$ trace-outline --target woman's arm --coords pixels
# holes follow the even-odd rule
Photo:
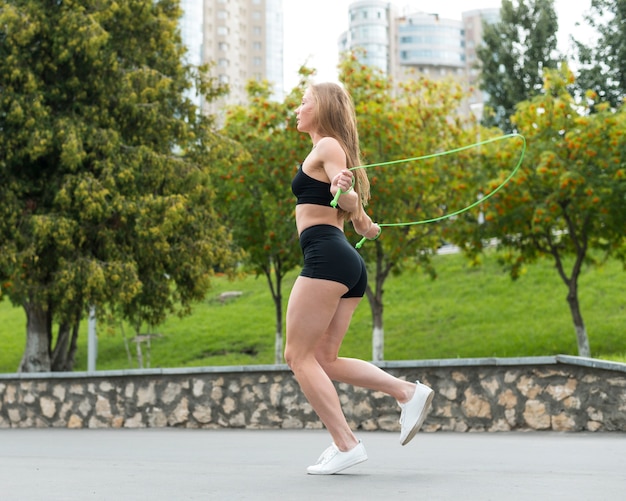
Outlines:
[[[350,218],[356,233],[369,239],[373,239],[377,238],[381,230],[379,225],[373,222],[369,215],[365,211],[358,195],[352,188],[352,184],[354,181],[352,172],[344,169],[333,178],[331,185],[331,193],[336,194],[337,190],[341,189],[342,193],[338,199],[338,203],[340,207],[350,213]],[[333,185],[337,188],[333,190]]]
[[[366,213],[362,205],[358,194],[352,188],[354,181],[354,174],[347,168],[345,153],[339,144],[335,139],[326,137],[320,140],[316,146],[316,152],[323,164],[324,169],[331,182],[330,192],[334,195],[341,189],[341,194],[338,200],[338,204],[340,208],[350,213],[350,216],[353,226],[358,234],[372,240],[377,237],[381,231],[379,225],[374,223]]]
[[[325,137],[319,140],[315,148],[316,156],[321,162],[324,170],[331,184],[330,190],[333,197],[341,189],[341,194],[338,200],[339,207],[349,213],[354,213],[358,211],[361,206],[358,194],[352,189],[353,181],[353,176],[352,172],[348,170],[347,166],[345,153],[338,142],[333,138],[329,137]]]
[[[354,228],[357,233],[362,236],[369,239],[375,239],[380,233],[381,229],[378,224],[373,222],[362,207],[357,214],[352,214],[351,220]]]

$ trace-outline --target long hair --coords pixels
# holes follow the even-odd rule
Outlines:
[[[320,83],[309,86],[314,97],[317,121],[316,126],[317,130],[322,136],[331,137],[337,140],[346,154],[347,169],[361,165],[359,138],[354,104],[348,92],[339,85],[334,83]],[[353,173],[355,178],[354,189],[359,197],[361,210],[368,202],[370,198],[370,183],[365,169],[354,169]],[[341,215],[346,219],[350,219],[350,213],[340,210]]]

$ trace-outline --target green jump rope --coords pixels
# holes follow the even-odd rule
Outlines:
[[[462,151],[491,143],[516,137],[522,139],[522,149],[520,157],[515,167],[504,181],[495,189],[475,202],[461,209],[443,215],[438,217],[417,221],[393,223],[379,224],[380,230],[376,237],[370,239],[363,237],[354,247],[359,248],[368,240],[374,241],[380,236],[383,227],[393,227],[417,225],[431,223],[443,220],[460,214],[470,210],[482,203],[494,195],[503,188],[518,171],[523,161],[526,150],[526,140],[524,136],[516,133],[512,133],[465,146],[442,152],[404,159],[358,166],[350,168],[349,170],[363,169],[367,169],[375,167],[383,167],[406,162],[425,160],[457,153]],[[335,208],[338,204],[338,200],[343,192],[340,188],[336,194],[330,205]]]

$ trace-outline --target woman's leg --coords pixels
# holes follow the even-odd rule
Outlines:
[[[340,451],[346,451],[355,447],[358,443],[343,414],[338,396],[333,383],[316,358],[316,349],[334,319],[342,295],[347,291],[347,287],[337,282],[299,276],[296,280],[289,299],[286,318],[287,335],[286,340],[285,359],[293,372],[305,396],[330,433],[334,442]]]
[[[324,335],[317,346],[316,357],[323,369],[331,379],[378,391],[382,391],[396,398],[401,407],[400,428],[400,442],[403,446],[410,442],[419,430],[426,417],[434,395],[432,389],[420,383],[415,383],[402,380],[391,375],[374,365],[361,360],[337,357],[339,350],[356,306],[353,299],[346,299],[341,300],[334,317]]]
[[[342,298],[339,303],[334,316],[323,336],[317,344],[316,353],[317,360],[330,379],[376,391],[381,391],[390,395],[401,403],[407,402],[413,395],[416,387],[415,383],[399,379],[368,362],[356,359],[338,357],[339,350],[349,326],[354,312],[361,298]]]

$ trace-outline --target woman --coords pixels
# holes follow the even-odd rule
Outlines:
[[[369,200],[369,182],[364,169],[348,170],[360,164],[359,140],[353,103],[347,92],[337,84],[326,83],[309,86],[296,113],[298,131],[310,134],[313,146],[293,180],[292,189],[297,199],[295,212],[296,224],[304,257],[304,266],[291,291],[286,317],[287,333],[285,358],[306,397],[330,433],[333,443],[307,471],[311,474],[333,474],[366,460],[367,455],[364,447],[351,430],[342,411],[333,380],[387,393],[396,398],[401,408],[401,445],[408,443],[418,431],[425,418],[434,393],[425,385],[402,380],[365,361],[338,357],[340,346],[349,326],[354,311],[364,295],[367,283],[366,269],[362,258],[346,239],[343,230],[345,221],[350,221],[357,233],[369,239],[375,239],[382,229],[365,213],[364,206]],[[339,189],[338,209],[331,207],[330,203]]]

